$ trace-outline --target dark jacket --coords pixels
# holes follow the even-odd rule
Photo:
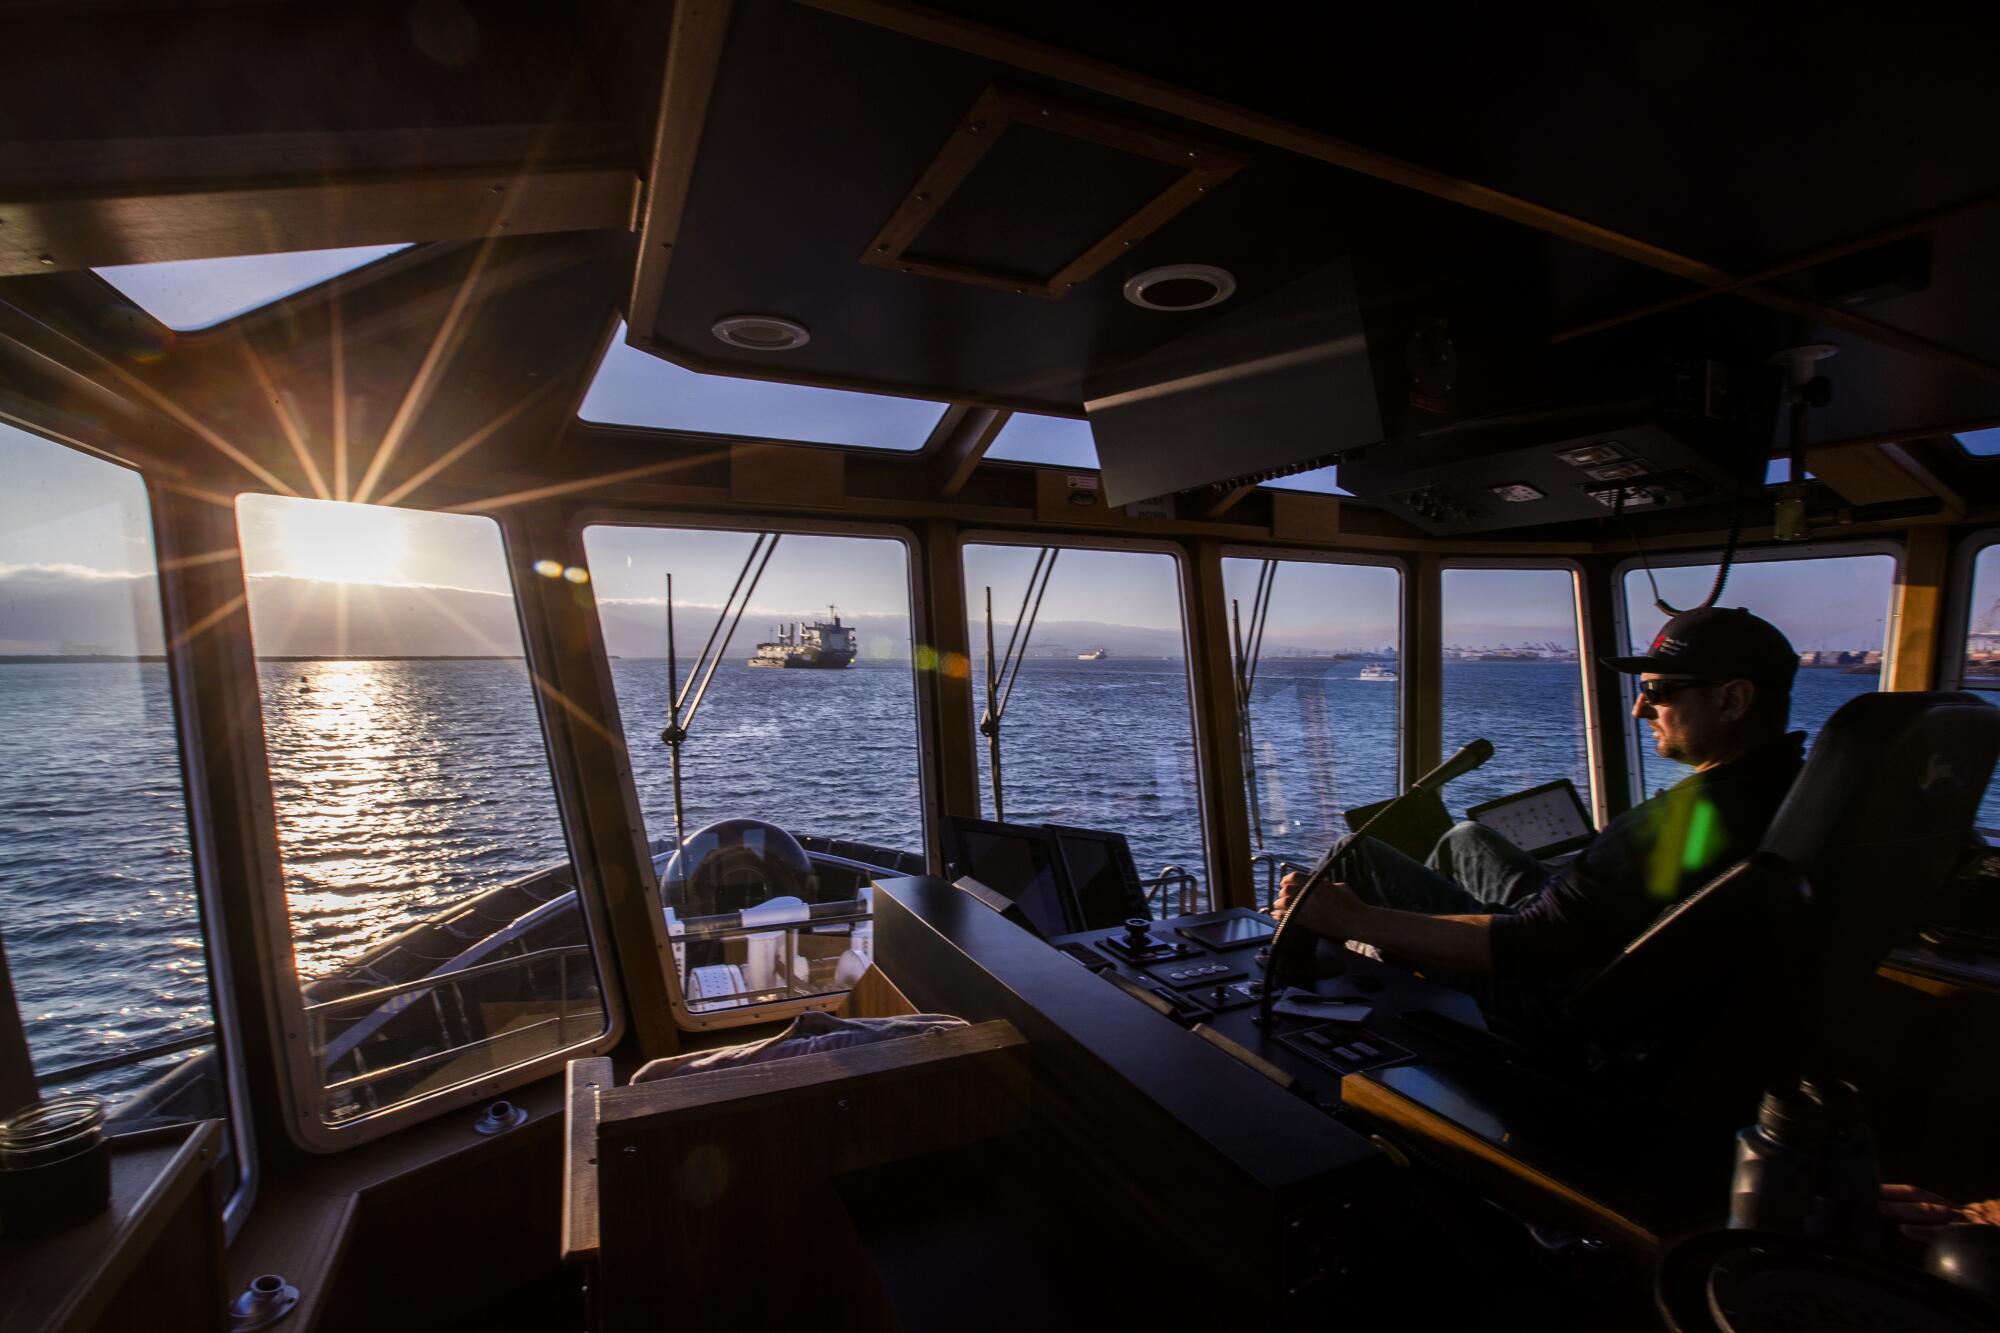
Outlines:
[[[1804,732],[1793,732],[1772,740],[1736,760],[1693,775],[1612,820],[1578,858],[1508,912],[1493,918],[1491,944],[1494,974],[1503,977],[1579,975],[1605,965],[1664,910],[1701,887],[1716,874],[1755,851],[1803,764]]]

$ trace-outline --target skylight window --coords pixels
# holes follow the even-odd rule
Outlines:
[[[1090,426],[1085,420],[1021,413],[1015,413],[1005,424],[985,455],[988,460],[1096,470],[1100,465]]]
[[[578,411],[581,419],[597,423],[905,451],[921,450],[947,408],[943,403],[875,394],[706,374],[689,370],[628,345],[622,322]]]
[[[1768,460],[1764,481],[1765,486],[1773,486],[1789,484],[1790,478],[1790,462],[1785,457]],[[1803,473],[1805,481],[1815,480],[1814,474],[1808,469]]]
[[[179,333],[203,330],[311,288],[409,247],[405,244],[344,248],[104,267],[93,271],[163,324]]]
[[[1992,457],[2000,454],[2000,427],[1975,431],[1961,432],[1955,437],[1960,445],[1970,454],[1977,457]]]
[[[1346,496],[1352,496],[1351,492],[1338,485],[1336,465],[1283,477],[1263,483],[1265,488]]]

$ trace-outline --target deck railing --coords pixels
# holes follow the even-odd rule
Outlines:
[[[556,1028],[559,1046],[562,1027],[571,1018],[568,973],[573,958],[589,959],[590,945],[578,944],[537,950],[429,975],[306,1006],[304,1010],[313,1057],[325,1068],[329,1022],[347,1014],[376,1012],[388,1005],[398,1005],[390,1016],[429,998],[439,1035],[449,1034],[455,1017],[459,1031],[470,1032],[473,1027],[464,988],[468,982],[515,971],[525,972],[539,964],[553,963],[557,974],[553,992],[523,993],[522,1000],[553,1000],[556,1011],[552,1016],[372,1070],[366,1067],[360,1043],[339,1057],[352,1057],[358,1073],[326,1083],[327,1092],[356,1089],[448,1062],[487,1045],[552,1026]],[[601,996],[592,1007],[602,1013]]]
[[[1178,865],[1169,863],[1154,878],[1140,881],[1154,916],[1185,915],[1201,910],[1199,906],[1201,885],[1198,878]],[[1174,890],[1174,910],[1167,911],[1169,890]]]

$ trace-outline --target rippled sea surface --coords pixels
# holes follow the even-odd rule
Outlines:
[[[207,987],[164,667],[152,663],[0,665],[0,927],[38,1066],[44,1070],[162,1039],[208,1022]],[[322,975],[444,906],[567,857],[527,672],[516,660],[264,662],[265,722],[300,971]],[[731,814],[897,848],[922,846],[914,692],[907,664],[861,661],[845,672],[754,670],[734,661],[719,669],[683,756],[688,828]],[[1004,720],[1002,761],[1008,818],[1123,830],[1145,875],[1173,862],[1205,876],[1184,664],[1177,661],[1028,661]],[[1261,665],[1252,704],[1259,806],[1266,849],[1310,862],[1342,828],[1339,812],[1393,792],[1399,683],[1360,680],[1362,661],[1268,659]],[[1444,670],[1447,747],[1483,734],[1497,744],[1494,763],[1447,788],[1451,809],[1566,774],[1587,794],[1576,665],[1449,662]],[[651,837],[672,837],[664,662],[612,662],[640,805]],[[1874,686],[1874,677],[1801,671],[1793,723],[1814,730],[1845,699]],[[113,1094],[152,1078],[158,1066],[103,1076],[90,1086]],[[1649,789],[1679,776],[1655,758],[1645,768]]]

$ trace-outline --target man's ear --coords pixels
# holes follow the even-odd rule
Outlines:
[[[1740,721],[1747,717],[1753,705],[1757,687],[1753,682],[1743,679],[1735,679],[1723,683],[1718,690],[1718,700],[1723,718],[1731,722]]]

